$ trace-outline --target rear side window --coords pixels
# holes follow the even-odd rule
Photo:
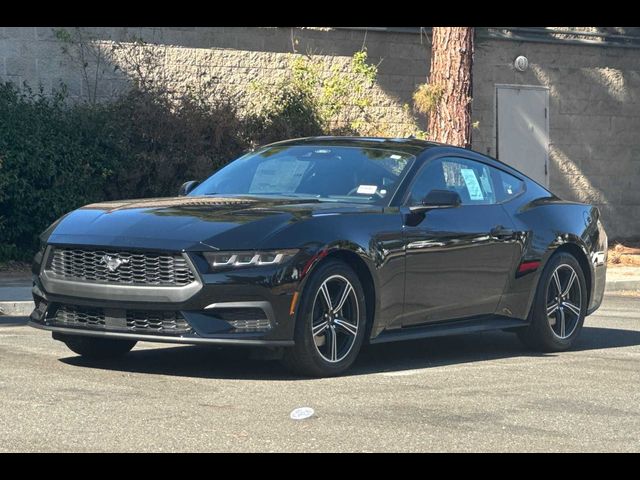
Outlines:
[[[507,201],[515,197],[524,191],[524,182],[513,176],[501,170],[496,170],[498,201],[501,202]]]
[[[479,205],[496,204],[496,198],[494,188],[491,177],[490,167],[480,163],[465,159],[456,158],[454,159],[445,159],[442,163],[447,189],[458,192],[461,197],[462,204]]]
[[[483,163],[460,157],[443,157],[435,160],[426,165],[418,174],[410,190],[408,201],[408,205],[418,205],[431,190],[447,190],[457,192],[460,196],[462,205],[491,205],[507,201],[524,191],[524,182],[513,176],[503,171]]]
[[[408,201],[410,205],[418,205],[427,194],[433,190],[447,190],[457,192],[460,196],[462,205],[489,205],[497,203],[494,181],[492,177],[491,167],[481,163],[460,157],[448,157],[435,160],[426,165],[418,175],[411,188]]]

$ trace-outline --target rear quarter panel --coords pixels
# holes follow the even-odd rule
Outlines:
[[[566,250],[577,257],[583,267],[588,286],[589,295],[588,314],[596,310],[602,301],[606,274],[607,237],[601,222],[599,210],[594,206],[564,201],[554,196],[531,181],[525,195],[504,205],[512,217],[517,235],[516,240],[520,247],[520,257],[514,273],[509,280],[497,312],[520,318],[525,319],[530,310],[542,271],[552,255],[560,249]],[[527,262],[541,262],[536,270],[519,274],[517,269],[520,264]]]

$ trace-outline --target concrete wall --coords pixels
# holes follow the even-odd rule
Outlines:
[[[640,104],[640,49],[615,47],[511,41],[478,38],[475,53],[473,118],[480,126],[474,133],[474,149],[495,156],[494,93],[496,83],[550,86],[550,188],[563,198],[594,203],[600,206],[610,238],[640,235]],[[282,74],[288,63],[286,53],[313,54],[324,60],[329,68],[334,62],[344,62],[365,44],[371,61],[379,64],[376,113],[389,121],[398,133],[416,126],[424,128],[424,118],[408,116],[402,105],[411,104],[411,95],[417,85],[425,81],[429,67],[429,46],[427,38],[418,34],[349,30],[236,27],[164,27],[160,28],[91,28],[88,32],[104,42],[130,40],[133,36],[158,45],[164,52],[163,70],[179,90],[192,83],[211,80],[242,95],[250,81],[259,78],[273,79]],[[85,96],[89,86],[77,66],[64,55],[51,27],[5,28],[0,28],[0,79],[37,86],[41,82],[46,93],[60,81],[68,84],[71,95]],[[126,80],[120,72],[113,72],[106,63],[101,74],[99,98],[108,98],[126,88]],[[516,72],[512,61],[519,55],[527,55],[531,67],[524,73]]]
[[[495,156],[495,143],[494,84],[513,84],[544,85],[550,87],[550,146],[549,175],[550,189],[562,198],[597,204],[604,216],[604,221],[611,238],[640,236],[640,123],[640,50],[624,48],[501,41],[480,41],[476,50],[474,74],[474,118],[480,121],[480,129],[474,140],[474,149]],[[530,68],[521,74],[511,66],[518,54],[529,58]]]
[[[354,53],[366,45],[372,63],[379,64],[378,84],[373,91],[374,105],[367,112],[388,126],[387,131],[390,135],[405,136],[425,127],[426,120],[408,109],[415,86],[425,80],[429,66],[428,45],[404,34],[391,34],[378,32],[332,31],[320,29],[256,28],[230,27],[84,28],[82,33],[91,38],[107,57],[117,57],[110,47],[113,43],[141,39],[150,44],[154,56],[161,58],[162,68],[157,74],[169,80],[170,87],[179,92],[187,88],[206,84],[215,95],[216,89],[223,89],[229,94],[239,97],[247,95],[249,84],[255,80],[274,82],[288,71],[292,53],[308,55],[323,62],[327,71],[335,65],[346,66]],[[113,69],[113,64],[104,58],[96,71],[95,57],[86,54],[88,79],[84,77],[78,58],[73,60],[62,52],[63,45],[54,33],[58,28],[73,32],[73,27],[36,27],[22,28],[0,27],[0,59],[3,67],[0,71],[0,78],[19,84],[26,82],[33,88],[42,87],[46,94],[63,82],[72,98],[85,98],[92,93],[97,82],[97,98],[107,100],[121,93],[127,86],[126,75]]]

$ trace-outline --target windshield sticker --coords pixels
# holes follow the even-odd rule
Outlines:
[[[300,161],[293,157],[286,157],[278,159],[269,159],[259,164],[253,177],[248,192],[253,194],[281,192],[294,192],[299,185],[302,179],[304,174],[307,170],[310,162],[306,161]]]
[[[473,169],[463,168],[459,171],[464,178],[465,184],[471,200],[484,200],[484,196],[482,192],[481,188],[475,173]]]
[[[484,175],[480,177],[480,180],[484,191],[490,194],[492,193],[492,189],[491,184],[489,178],[485,175]]]
[[[512,195],[513,194],[513,190],[511,185],[503,182],[503,184],[505,188],[506,192],[508,195]]]
[[[357,190],[358,195],[359,194],[365,194],[370,195],[375,194],[377,190],[377,186],[375,185],[360,185]]]

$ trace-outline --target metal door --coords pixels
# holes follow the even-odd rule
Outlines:
[[[544,186],[548,186],[549,124],[548,116],[549,106],[549,88],[540,86],[516,85],[496,85],[496,144],[497,158],[503,162],[515,168]]]

